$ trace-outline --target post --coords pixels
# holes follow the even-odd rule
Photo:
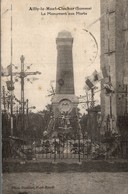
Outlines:
[[[86,100],[87,106],[87,110],[89,110],[89,103],[88,92],[86,92],[87,102]]]
[[[110,61],[110,30],[109,15],[109,9],[107,13],[107,18],[108,32],[108,53],[109,67],[109,82],[111,85],[111,76]],[[112,114],[112,93],[110,93],[110,106],[109,104],[110,108],[110,126],[109,127],[111,128],[108,130],[112,132],[113,127]]]
[[[78,125],[78,139],[79,137],[78,142],[78,154],[79,164],[80,162],[80,153],[81,149],[79,148],[81,148],[80,143],[81,132],[81,128],[78,115],[78,112],[76,113]]]
[[[20,75],[21,81],[21,107],[22,121],[22,129],[24,133],[24,63],[25,57],[22,55],[20,59],[21,61],[21,71]]]
[[[3,100],[4,112],[6,112],[6,107],[5,94],[5,87],[3,85]]]
[[[127,115],[128,111],[128,98],[127,100],[128,96],[128,87],[126,83],[126,110],[125,111]]]
[[[10,104],[11,108],[10,106],[11,112],[11,137],[13,134],[13,78],[12,71],[12,67],[13,63],[12,65],[13,57],[13,49],[12,34],[12,4],[11,6],[11,61],[10,68],[11,66],[10,70],[11,72],[10,73],[11,87],[11,103]]]
[[[54,147],[54,163],[56,160],[56,137],[54,137],[54,144],[55,142]]]
[[[94,108],[94,88],[91,88],[91,104],[90,108]]]
[[[28,108],[29,110],[28,106],[28,102],[29,100],[27,98],[26,103],[26,113],[28,116]]]

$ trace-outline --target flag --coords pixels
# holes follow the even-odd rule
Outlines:
[[[86,78],[85,82],[86,84],[90,89],[94,87],[97,83],[98,82],[102,79],[103,79],[103,77],[102,72],[98,72],[95,70],[91,76],[87,77]]]
[[[101,81],[99,80],[103,79],[103,77],[102,72],[98,72],[95,70],[92,75],[93,75],[93,82],[97,81]]]
[[[93,87],[94,87],[93,83],[89,80],[91,79],[87,79],[85,82],[87,86],[91,89]]]
[[[2,66],[1,71],[2,76],[7,76],[11,75],[11,65],[9,65],[5,68],[4,69]]]
[[[111,83],[106,83],[105,82],[104,87],[106,90],[107,95],[109,93],[114,93],[114,89]]]
[[[87,78],[94,84],[94,85],[102,79],[103,79],[103,77],[102,72],[97,72],[97,70],[95,70],[92,74],[92,75]]]

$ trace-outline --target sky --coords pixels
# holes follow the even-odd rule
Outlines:
[[[95,22],[100,16],[100,0],[30,0],[24,0],[20,1],[14,0],[2,0],[2,13],[1,24],[2,30],[1,34],[2,44],[2,54],[1,52],[2,66],[5,68],[10,64],[11,60],[11,13],[10,8],[12,3],[12,26],[13,54],[12,63],[19,68],[17,69],[13,68],[13,71],[20,71],[20,59],[21,55],[25,55],[25,67],[32,64],[28,71],[40,71],[42,75],[30,76],[26,78],[31,78],[35,77],[39,79],[30,84],[25,77],[25,99],[29,99],[29,106],[36,106],[36,111],[43,110],[48,103],[50,103],[51,99],[52,98],[48,97],[50,86],[52,80],[54,85],[56,78],[57,55],[56,42],[56,38],[59,32],[63,30],[68,30],[72,35],[74,39],[73,48],[73,61],[74,73],[75,93],[77,96],[84,95],[86,90],[83,90],[85,82],[85,77],[91,75],[95,69],[99,71],[100,69],[100,21]],[[46,6],[47,7],[54,8],[55,7],[74,8],[74,10],[68,12],[64,10],[56,11],[50,11],[55,13],[60,12],[73,13],[76,15],[58,15],[60,16],[47,15]],[[98,44],[98,54],[95,60],[91,63],[90,59],[94,56],[95,48],[95,42],[91,35],[82,29],[86,29],[93,34]],[[20,78],[19,81],[15,83],[15,88],[14,93],[16,97],[20,100]],[[95,96],[96,103],[99,103],[100,99],[100,93],[97,92]],[[5,85],[8,78],[2,78],[2,85]],[[41,8],[42,10],[37,11],[37,8]],[[29,10],[31,6],[33,10]],[[13,77],[13,78],[15,82],[15,77]],[[45,13],[46,15],[42,15]]]

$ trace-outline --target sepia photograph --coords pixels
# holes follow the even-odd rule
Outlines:
[[[2,194],[106,194],[128,194],[128,0],[24,0],[20,1],[14,0],[1,0],[1,159],[1,190]]]

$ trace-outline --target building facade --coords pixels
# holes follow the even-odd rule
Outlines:
[[[118,133],[121,130],[119,124],[119,119],[122,117],[127,116],[128,112],[128,0],[101,0],[101,67],[103,74],[104,78],[101,84],[101,87],[104,88],[104,85],[107,84],[112,87],[114,91],[106,91],[105,89],[101,91],[101,110],[103,118],[102,119],[102,128],[104,133],[106,130],[110,130],[114,133]]]

